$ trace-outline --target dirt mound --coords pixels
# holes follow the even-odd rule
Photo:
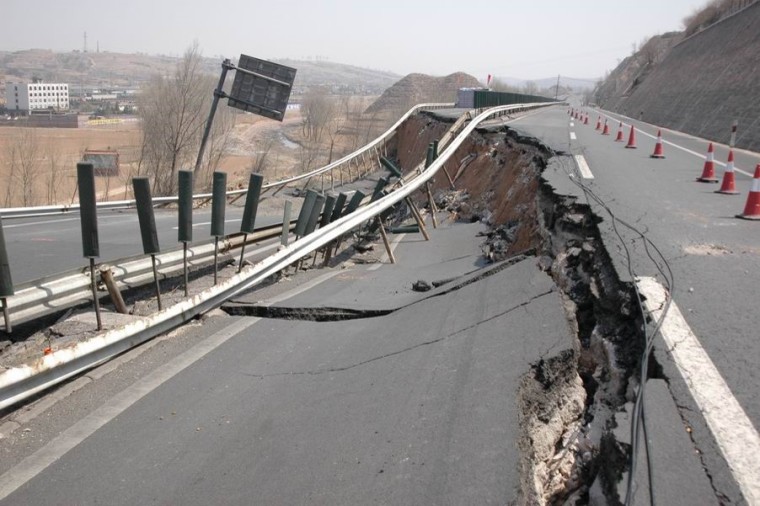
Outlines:
[[[462,72],[458,72],[442,77],[438,77],[416,73],[408,74],[389,88],[372,104],[366,109],[365,114],[374,114],[385,111],[405,111],[415,104],[426,102],[455,102],[457,90],[466,87],[480,87],[481,85],[475,77]]]

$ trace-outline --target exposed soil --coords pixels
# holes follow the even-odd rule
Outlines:
[[[445,166],[448,175],[439,171],[433,186],[435,204],[462,221],[481,221],[491,226],[483,245],[484,256],[495,262],[525,251],[537,254],[537,263],[554,279],[561,291],[570,324],[577,334],[576,346],[542,358],[523,379],[518,396],[521,425],[520,504],[586,504],[593,484],[610,504],[618,504],[617,486],[627,469],[629,448],[612,437],[616,412],[625,404],[627,391],[643,349],[642,318],[633,306],[633,287],[620,281],[603,245],[597,225],[598,219],[587,206],[557,194],[541,177],[541,173],[555,153],[532,138],[523,138],[504,126],[475,131]],[[391,154],[406,171],[422,161],[429,143],[439,138],[451,125],[423,113],[411,119],[402,127]],[[416,195],[420,208],[428,205],[426,194]]]

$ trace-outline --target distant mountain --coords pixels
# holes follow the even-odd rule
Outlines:
[[[522,79],[518,78],[497,76],[496,79],[508,85],[520,88],[525,86],[528,81],[535,83],[539,89],[547,89],[555,87],[557,83],[557,76],[538,79]],[[564,76],[560,76],[560,87],[571,88],[575,91],[589,89],[593,89],[600,78],[575,78]]]
[[[50,50],[33,49],[13,52],[0,52],[0,75],[5,75],[4,82],[28,82],[35,76],[49,82],[62,82],[74,85],[108,88],[120,87],[124,88],[137,87],[155,74],[168,74],[172,72],[179,58],[170,56],[103,52],[54,52]],[[401,77],[390,72],[373,70],[337,63],[322,61],[282,60],[278,62],[298,69],[294,91],[312,86],[325,86],[348,93],[379,94]],[[221,69],[222,58],[204,58],[203,69],[209,73],[218,74]]]

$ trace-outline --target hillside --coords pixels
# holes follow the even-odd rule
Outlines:
[[[416,73],[409,74],[385,90],[377,100],[366,109],[365,114],[375,114],[382,111],[388,111],[392,114],[407,110],[414,104],[426,102],[455,102],[458,89],[465,87],[478,87],[482,86],[475,77],[462,72],[458,72],[442,77],[438,77]]]
[[[739,120],[736,146],[760,152],[760,102],[757,98],[758,83],[760,83],[760,2],[755,2],[688,36],[681,33],[673,33],[654,38],[631,57],[625,59],[596,90],[595,99],[601,107],[668,128],[675,129],[722,143],[728,143],[732,121]]]
[[[32,49],[13,52],[0,52],[0,76],[5,75],[4,82],[27,81],[36,76],[50,82],[62,82],[97,87],[136,87],[156,73],[165,74],[172,72],[178,58],[169,56],[104,52],[55,52],[48,50]],[[343,64],[322,61],[278,60],[283,64],[298,68],[295,89],[313,86],[329,86],[338,91],[344,90],[348,93],[367,94],[379,94],[400,77],[389,72],[366,69]],[[204,68],[208,73],[219,74],[221,58],[204,58]]]

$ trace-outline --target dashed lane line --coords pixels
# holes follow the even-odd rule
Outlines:
[[[585,179],[594,179],[594,176],[589,167],[583,155],[575,155],[574,157],[581,175]]]
[[[691,329],[675,303],[671,301],[668,312],[664,317],[660,331],[667,348],[707,423],[748,505],[760,506],[760,458],[760,435]],[[668,294],[663,286],[652,277],[641,277],[636,280],[640,293],[645,296],[645,307],[656,321],[660,321]]]
[[[576,140],[577,138],[576,133],[574,132],[570,132],[570,139],[572,140]]]

